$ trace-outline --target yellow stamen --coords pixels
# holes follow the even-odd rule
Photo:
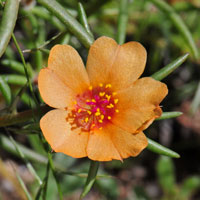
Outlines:
[[[112,119],[111,118],[111,116],[108,116],[108,120]]]
[[[119,100],[120,99],[114,99],[114,103],[117,104]]]
[[[95,126],[95,124],[93,124],[92,123],[91,128],[94,128]]]
[[[77,103],[76,99],[75,101],[72,102],[76,105]]]
[[[102,127],[100,127],[99,130],[102,130]]]
[[[104,115],[101,115],[101,120],[103,120],[104,119]]]
[[[103,87],[103,84],[101,83],[98,85],[101,87]]]
[[[97,108],[97,111],[100,112],[100,110],[101,109]]]
[[[112,95],[114,96],[118,93],[115,92],[113,92]]]
[[[100,112],[96,112],[95,115],[96,116],[100,116],[102,114]]]
[[[100,91],[99,96],[103,97],[105,94],[105,92],[101,92]]]
[[[92,102],[96,102],[96,100],[94,99],[92,99]]]
[[[99,121],[98,119],[99,123],[103,123],[103,120],[100,119]]]
[[[117,109],[114,111],[117,113],[119,113],[119,110]]]
[[[111,84],[106,84],[105,88],[111,88]]]
[[[92,90],[94,88],[91,86],[89,86],[89,90]]]
[[[87,111],[87,112],[90,116],[92,113],[91,111]]]
[[[82,110],[80,107],[78,110],[78,112],[79,114]]]
[[[86,102],[90,102],[89,98],[88,100],[87,98]]]
[[[107,100],[109,101],[111,97],[111,95],[106,95]]]
[[[113,108],[115,106],[112,104],[110,104],[106,107],[109,108]]]
[[[86,124],[88,122],[89,118],[87,116],[85,119]]]

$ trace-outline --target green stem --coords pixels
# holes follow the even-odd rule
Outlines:
[[[92,187],[96,179],[97,174],[99,166],[99,162],[97,161],[93,161],[91,160],[89,172],[88,171],[88,176],[83,190],[80,196],[80,199],[83,199],[85,197]]]
[[[28,70],[23,54],[19,45],[14,34],[12,34],[12,38],[19,53],[23,64],[25,73],[27,80],[30,91],[34,100],[36,105],[38,105],[38,102],[34,93],[33,89],[32,84],[29,77]]]
[[[51,169],[56,182],[57,187],[59,195],[59,199],[62,200],[63,198],[63,197],[60,184],[59,185],[59,181],[55,170],[52,158],[52,154],[48,152],[48,158],[50,166]]]
[[[19,6],[19,0],[7,0],[5,6],[3,14],[0,25],[0,57],[2,56],[5,51],[6,48],[10,40],[12,32],[13,32],[17,18]]]
[[[92,43],[93,43],[94,39],[84,28],[76,19],[69,14],[67,10],[62,7],[57,1],[53,0],[49,1],[50,0],[38,0],[38,2],[44,6],[46,8],[62,22],[70,31],[73,34],[83,43],[86,48],[89,48]]]
[[[126,30],[128,19],[128,7],[129,3],[128,0],[120,0],[119,12],[118,23],[117,37],[116,39],[117,41],[120,45],[124,43],[125,42]]]
[[[0,127],[3,127],[12,125],[20,123],[26,122],[35,118],[41,117],[43,115],[48,111],[49,111],[49,108],[46,106],[40,106],[42,107],[32,110],[32,109],[22,112],[16,114],[12,114],[2,115],[0,117]]]

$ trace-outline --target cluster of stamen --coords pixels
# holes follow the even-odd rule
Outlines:
[[[98,87],[93,88],[92,86],[89,87],[87,91],[82,94],[77,96],[76,100],[74,103],[74,108],[71,112],[67,118],[67,119],[71,124],[72,128],[76,128],[78,127],[82,129],[82,131],[90,131],[96,129],[102,129],[105,124],[109,123],[109,121],[113,118],[114,114],[119,112],[119,110],[115,108],[119,101],[116,97],[115,99],[116,92],[112,92],[112,85],[110,84],[103,85],[105,84],[100,83]]]

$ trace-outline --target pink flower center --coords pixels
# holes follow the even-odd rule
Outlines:
[[[76,128],[79,127],[84,131],[90,131],[96,129],[101,129],[113,118],[114,114],[118,113],[119,111],[120,110],[116,109],[116,104],[117,104],[119,100],[115,98],[116,92],[114,92],[113,93],[111,84],[108,84],[104,85],[100,83],[98,87],[94,88],[90,86],[87,91],[82,94],[77,96],[75,103],[75,107],[72,111],[68,117],[68,121],[70,117],[71,118],[71,122],[72,128]]]

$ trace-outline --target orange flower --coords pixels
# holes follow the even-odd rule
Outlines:
[[[148,127],[153,121],[153,120],[161,115],[162,111],[159,104],[167,94],[168,91],[166,85],[151,78],[144,78],[138,79],[144,70],[146,59],[146,51],[140,43],[136,42],[129,42],[120,46],[113,39],[106,37],[101,37],[94,42],[89,51],[86,69],[79,55],[75,49],[68,45],[56,45],[51,49],[48,61],[48,67],[41,70],[39,74],[38,84],[40,93],[43,99],[47,104],[55,109],[47,113],[40,121],[40,126],[44,136],[51,146],[54,151],[64,153],[75,158],[88,157],[93,160],[102,161],[109,161],[113,159],[121,160],[130,156],[137,156],[148,144],[146,137],[142,131]]]

